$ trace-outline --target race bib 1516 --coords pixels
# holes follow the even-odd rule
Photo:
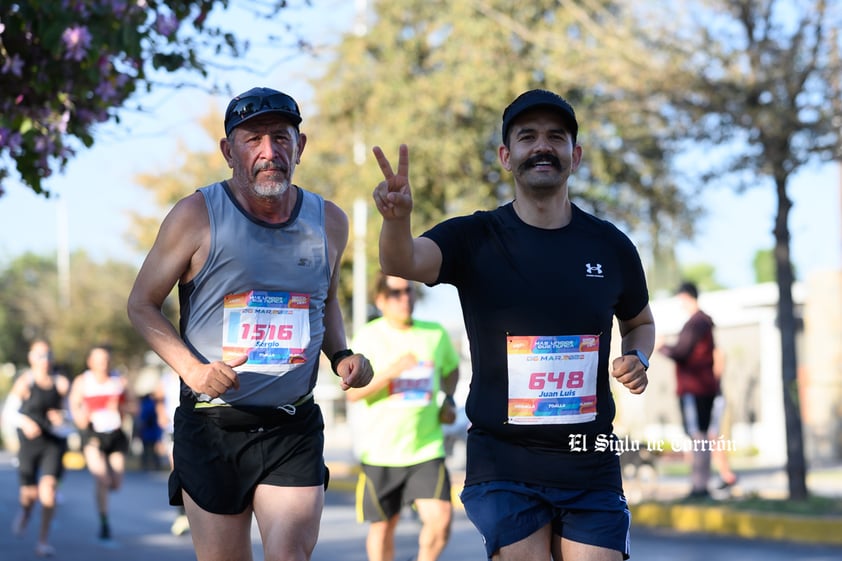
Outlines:
[[[248,360],[245,366],[259,366],[262,371],[287,371],[290,365],[306,363],[305,350],[310,340],[309,308],[310,296],[306,294],[252,290],[247,292],[225,296],[224,302],[223,327],[222,339],[223,361],[248,354]]]

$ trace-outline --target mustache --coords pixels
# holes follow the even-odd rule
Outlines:
[[[254,175],[262,171],[279,171],[283,173],[288,173],[288,167],[281,164],[276,163],[272,162],[262,162],[255,165],[252,170]]]
[[[529,158],[520,164],[519,169],[523,171],[536,166],[540,162],[549,162],[550,165],[560,171],[562,168],[560,160],[555,156],[551,154],[540,154]]]

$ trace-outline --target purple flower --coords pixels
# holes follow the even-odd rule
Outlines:
[[[95,93],[103,102],[110,103],[117,97],[116,93],[116,89],[114,88],[113,84],[108,81],[106,81],[99,84],[95,89]]]
[[[87,50],[90,45],[92,37],[86,26],[74,26],[66,29],[61,37],[65,43],[67,50],[64,56],[65,60],[70,60],[81,61],[85,56]]]
[[[179,27],[179,20],[172,14],[158,14],[156,20],[155,26],[158,33],[164,37],[168,37],[174,33]]]
[[[48,136],[44,135],[38,135],[35,140],[35,150],[40,153],[47,154],[52,154],[54,150],[54,144],[52,140]]]
[[[0,148],[7,147],[11,153],[15,153],[20,149],[22,141],[22,137],[20,133],[11,131],[10,129],[4,127],[0,127]]]
[[[126,1],[122,0],[112,0],[110,3],[112,11],[116,17],[124,17],[128,10],[128,6]],[[145,2],[142,3],[144,4],[143,8],[145,8]],[[138,2],[139,5],[142,2]]]
[[[0,69],[0,73],[4,74],[8,74],[10,73],[18,77],[21,77],[24,62],[16,52],[11,58],[7,57],[3,63],[2,69]]]

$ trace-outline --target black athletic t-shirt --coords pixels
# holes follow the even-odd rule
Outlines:
[[[458,289],[471,350],[473,375],[466,410],[472,424],[469,437],[469,459],[466,483],[510,479],[560,487],[621,488],[618,457],[613,451],[595,452],[595,440],[612,436],[615,407],[609,384],[610,349],[613,318],[632,319],[648,304],[648,292],[640,256],[629,238],[610,223],[595,217],[573,205],[571,223],[560,229],[541,229],[525,224],[516,214],[511,202],[493,211],[483,211],[445,221],[422,234],[438,244],[444,258],[437,283],[450,283]],[[599,336],[599,356],[597,372],[597,412],[595,420],[586,423],[523,426],[508,423],[508,386],[507,335],[548,336],[587,334]],[[570,450],[577,436],[583,434],[586,450]]]

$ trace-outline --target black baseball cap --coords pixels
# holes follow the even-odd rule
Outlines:
[[[504,144],[507,144],[509,130],[512,122],[525,111],[539,107],[546,107],[556,109],[560,113],[575,145],[578,132],[578,123],[572,106],[560,96],[552,92],[541,89],[534,89],[523,93],[519,96],[504,110],[502,120],[502,136]]]
[[[298,104],[292,97],[279,91],[265,87],[255,87],[233,98],[229,103],[225,114],[224,125],[226,136],[230,135],[232,130],[246,121],[259,115],[273,113],[286,117],[294,126],[298,127],[302,120]]]

